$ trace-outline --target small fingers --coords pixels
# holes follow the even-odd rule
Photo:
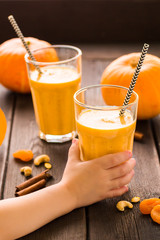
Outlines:
[[[127,186],[123,186],[117,189],[114,189],[108,192],[106,197],[109,198],[111,198],[123,195],[125,193],[128,191],[128,187]]]
[[[80,161],[80,153],[79,144],[79,140],[75,138],[72,140],[72,144],[69,150],[68,155],[68,159],[69,163],[71,161]]]
[[[134,170],[131,170],[129,173],[124,176],[123,176],[119,178],[117,178],[111,181],[111,183],[112,189],[116,189],[128,184],[129,184],[134,175]]]
[[[126,151],[122,152],[111,154],[106,155],[97,159],[98,162],[99,160],[102,164],[105,170],[106,169],[112,168],[121,164],[128,160],[128,159],[132,157],[132,155],[131,151]]]
[[[110,177],[108,177],[112,180],[118,178],[119,178],[126,175],[127,174],[135,167],[136,163],[135,159],[133,158],[131,158],[122,164],[112,168],[108,170],[110,172],[108,173]]]

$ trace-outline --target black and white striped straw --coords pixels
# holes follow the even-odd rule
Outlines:
[[[141,55],[138,63],[133,76],[131,82],[127,93],[124,101],[123,106],[129,105],[128,104],[129,102],[135,85],[141,69],[143,62],[148,50],[149,46],[150,45],[145,43],[143,47]],[[124,114],[125,110],[125,108],[122,108],[120,112],[120,116],[122,116]]]
[[[27,44],[24,39],[24,37],[16,21],[13,16],[14,15],[10,15],[9,17],[8,15],[8,18],[10,22],[16,33],[21,40],[30,58],[33,62],[33,64],[40,74],[42,73],[39,67],[39,66],[34,63],[36,60],[32,53],[31,52]]]

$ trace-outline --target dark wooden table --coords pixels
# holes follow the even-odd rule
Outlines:
[[[84,208],[77,209],[70,213],[55,220],[38,230],[22,238],[26,240],[32,239],[43,240],[83,240],[87,239],[94,240],[120,240],[124,239],[133,240],[156,240],[160,239],[160,226],[152,221],[150,217],[141,215],[139,208],[139,204],[135,204],[133,210],[126,210],[123,214],[116,209],[116,203],[121,199],[131,200],[132,196],[140,196],[141,199],[160,196],[160,170],[159,166],[160,152],[160,115],[152,120],[137,122],[137,129],[145,134],[143,142],[134,142],[134,155],[137,161],[135,172],[135,176],[130,185],[130,191],[123,196],[118,198],[110,199],[105,200]],[[33,150],[35,155],[45,153],[51,156],[53,167],[51,171],[54,179],[47,184],[53,184],[60,181],[67,159],[68,150],[70,146],[71,142],[60,144],[48,144],[40,140],[37,135],[38,131],[35,120],[31,96],[12,93],[1,86],[0,89],[0,106],[4,111],[7,118],[8,125],[6,137],[0,149],[0,198],[7,198],[14,197],[15,186],[25,180],[24,176],[20,174],[19,170],[24,164],[14,160],[11,154],[18,149],[25,148]],[[95,46],[87,45],[80,46],[83,51],[83,74],[82,85],[85,86],[92,84],[99,83],[104,68],[114,59],[124,54],[136,51],[141,51],[141,44],[133,45],[107,45]],[[154,45],[150,47],[150,52],[160,57],[160,45]],[[37,168],[30,163],[33,167],[33,172],[35,176],[45,168],[42,167]],[[41,217],[41,211],[38,216]]]

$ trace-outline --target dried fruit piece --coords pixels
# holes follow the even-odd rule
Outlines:
[[[158,198],[151,198],[149,199],[145,199],[141,202],[139,206],[140,208],[141,213],[144,214],[150,214],[152,210],[156,205],[160,205],[160,199]]]
[[[140,197],[133,197],[131,200],[132,203],[136,203],[140,201]]]
[[[49,163],[44,163],[45,168],[50,169],[52,168],[52,165]]]
[[[134,208],[133,207],[132,203],[131,203],[127,201],[122,200],[124,201],[119,201],[116,206],[119,211],[124,211],[126,207],[130,208]]]
[[[151,212],[151,217],[153,221],[159,224],[160,224],[160,205],[156,205],[155,208],[154,206]]]
[[[27,162],[33,159],[33,152],[30,150],[26,150],[20,149],[22,150],[19,150],[13,153],[13,157],[21,160],[25,162]]]
[[[25,176],[30,176],[32,173],[32,168],[28,166],[24,166],[26,167],[22,167],[20,170],[21,173],[24,173]]]

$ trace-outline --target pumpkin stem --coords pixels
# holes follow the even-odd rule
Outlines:
[[[130,64],[132,68],[136,68],[136,67],[138,63],[139,58],[138,57],[134,57],[133,60],[132,58]]]

